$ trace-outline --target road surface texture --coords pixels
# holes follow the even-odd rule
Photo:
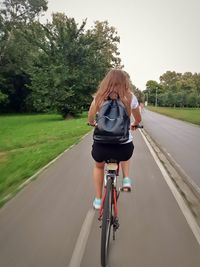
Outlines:
[[[200,148],[200,127],[193,124],[170,118],[154,112],[149,111],[145,109],[142,114],[143,122],[145,129],[148,133],[164,150],[168,152],[184,171],[193,181],[200,189],[200,166],[199,162]]]
[[[63,155],[36,179],[28,185],[0,210],[0,267],[67,267],[75,254],[75,261],[79,255],[74,252],[84,222],[89,211],[93,212],[91,206],[94,194],[92,179],[92,168],[93,162],[90,155],[92,137],[90,133],[77,145]],[[135,152],[131,162],[130,176],[134,178],[134,190],[130,193],[121,193],[119,200],[119,206],[120,228],[117,233],[116,240],[111,242],[109,267],[200,267],[200,247],[168,186],[138,130],[134,136]],[[85,246],[81,247],[80,267],[100,267],[100,230],[96,212],[91,222],[91,226],[88,231],[88,238]]]

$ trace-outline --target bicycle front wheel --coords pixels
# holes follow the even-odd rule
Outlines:
[[[102,224],[101,241],[101,265],[104,267],[107,265],[109,248],[110,237],[110,233],[112,224],[112,179],[108,179],[107,181],[106,190],[106,195],[103,210]]]

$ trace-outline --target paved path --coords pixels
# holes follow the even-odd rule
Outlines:
[[[92,169],[92,160],[90,156],[91,135],[88,135],[84,140],[66,153],[30,184],[0,210],[0,267],[66,267],[70,262],[78,237],[87,214],[91,209],[91,203],[93,198]],[[119,200],[120,220],[120,229],[117,233],[116,241],[112,243],[109,266],[118,267],[200,267],[200,248],[179,207],[138,130],[135,136],[135,154],[131,163],[131,175],[135,180],[135,188],[131,194],[122,193]],[[100,250],[100,231],[96,213],[95,214],[80,266],[85,267],[98,267]]]
[[[145,110],[142,115],[143,119],[143,123],[146,131],[155,139],[160,146],[161,146],[171,155],[184,171],[193,181],[200,188],[200,162],[199,158],[200,152],[200,127],[189,123],[167,117],[157,113]]]

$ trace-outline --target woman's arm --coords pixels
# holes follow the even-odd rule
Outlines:
[[[134,122],[131,124],[131,128],[134,128],[134,126],[138,125],[141,121],[142,120],[140,111],[139,106],[139,105],[134,109],[132,109],[132,114],[134,118]]]
[[[95,125],[96,123],[95,119],[96,117],[96,113],[95,100],[93,100],[90,106],[88,114],[88,123],[92,125]]]

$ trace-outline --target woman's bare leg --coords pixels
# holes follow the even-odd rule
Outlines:
[[[93,170],[94,184],[95,186],[96,198],[102,198],[102,192],[104,176],[104,167],[105,163],[104,162],[98,163],[100,162],[95,162],[95,164]]]
[[[125,161],[121,162],[122,171],[123,177],[124,178],[122,183],[123,191],[127,191],[130,192],[131,190],[131,179],[129,177],[129,162],[131,161],[127,160],[129,161]]]
[[[121,166],[122,170],[123,178],[125,177],[129,177],[129,160],[127,161],[121,161]]]

